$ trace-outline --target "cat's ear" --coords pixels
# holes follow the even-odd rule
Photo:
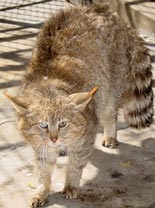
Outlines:
[[[98,89],[98,87],[95,87],[89,92],[75,93],[68,96],[70,97],[72,102],[75,103],[78,108],[78,109],[83,110],[84,110],[84,109],[91,100],[93,96],[96,92]]]
[[[25,105],[15,97],[14,97],[10,95],[5,92],[3,94],[10,100],[11,100],[13,107],[16,111],[18,114],[23,115],[27,113],[28,111],[27,106]]]

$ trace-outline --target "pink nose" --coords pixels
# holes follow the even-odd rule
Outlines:
[[[57,143],[55,142],[59,139],[57,138],[50,138],[50,139],[53,143]]]

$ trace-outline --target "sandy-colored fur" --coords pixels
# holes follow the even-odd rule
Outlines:
[[[15,109],[17,110],[19,121],[19,127],[25,136],[27,141],[31,144],[35,151],[36,158],[40,172],[40,184],[34,196],[31,201],[31,206],[36,207],[44,204],[49,193],[50,177],[50,172],[60,151],[66,151],[69,157],[69,161],[64,192],[67,198],[76,198],[78,194],[79,184],[82,171],[93,149],[93,145],[97,130],[97,126],[104,128],[104,138],[103,145],[114,148],[117,144],[116,135],[116,124],[118,108],[123,105],[126,119],[132,127],[139,128],[147,127],[151,124],[153,115],[153,98],[151,86],[151,80],[152,76],[150,62],[150,57],[147,50],[144,46],[143,42],[131,28],[127,27],[123,21],[114,13],[111,12],[107,4],[100,4],[89,7],[79,7],[60,12],[52,17],[45,23],[38,36],[37,43],[25,75],[21,90],[17,98],[13,100]],[[48,122],[48,130],[43,130],[38,127],[38,123],[43,121]],[[67,119],[68,123],[67,127],[59,129],[58,124],[62,119]],[[98,90],[93,97],[89,91],[98,85]],[[58,139],[56,143],[51,142],[56,138]]]

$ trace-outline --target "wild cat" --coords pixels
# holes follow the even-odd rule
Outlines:
[[[37,42],[25,75],[21,89],[16,97],[6,94],[7,97],[11,99],[18,116],[18,125],[23,134],[34,150],[39,171],[40,170],[39,185],[35,193],[30,202],[31,207],[36,207],[44,205],[50,192],[51,174],[57,157],[60,151],[67,151],[69,158],[67,169],[65,187],[63,191],[67,199],[77,198],[79,190],[80,177],[89,157],[93,150],[93,146],[98,126],[104,128],[103,146],[114,148],[117,144],[116,133],[117,110],[121,106],[123,107],[126,120],[132,127],[139,129],[149,127],[153,119],[153,94],[151,86],[151,81],[152,77],[149,53],[143,42],[131,28],[126,26],[124,22],[114,13],[110,10],[108,4],[96,4],[89,7],[77,7],[62,11],[51,17],[43,26],[38,36]]]

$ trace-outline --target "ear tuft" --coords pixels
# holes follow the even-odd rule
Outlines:
[[[7,94],[7,91],[4,91],[3,94],[5,96],[10,100],[13,102],[15,101],[15,97],[11,96],[12,95]]]
[[[28,109],[27,111],[27,106],[23,103],[17,99],[17,98],[10,95],[5,91],[3,94],[5,95],[3,96],[5,96],[10,100],[11,100],[13,106],[17,113],[22,115],[27,113]]]
[[[89,92],[90,96],[93,96],[96,92],[98,90],[98,86],[95,87]]]

